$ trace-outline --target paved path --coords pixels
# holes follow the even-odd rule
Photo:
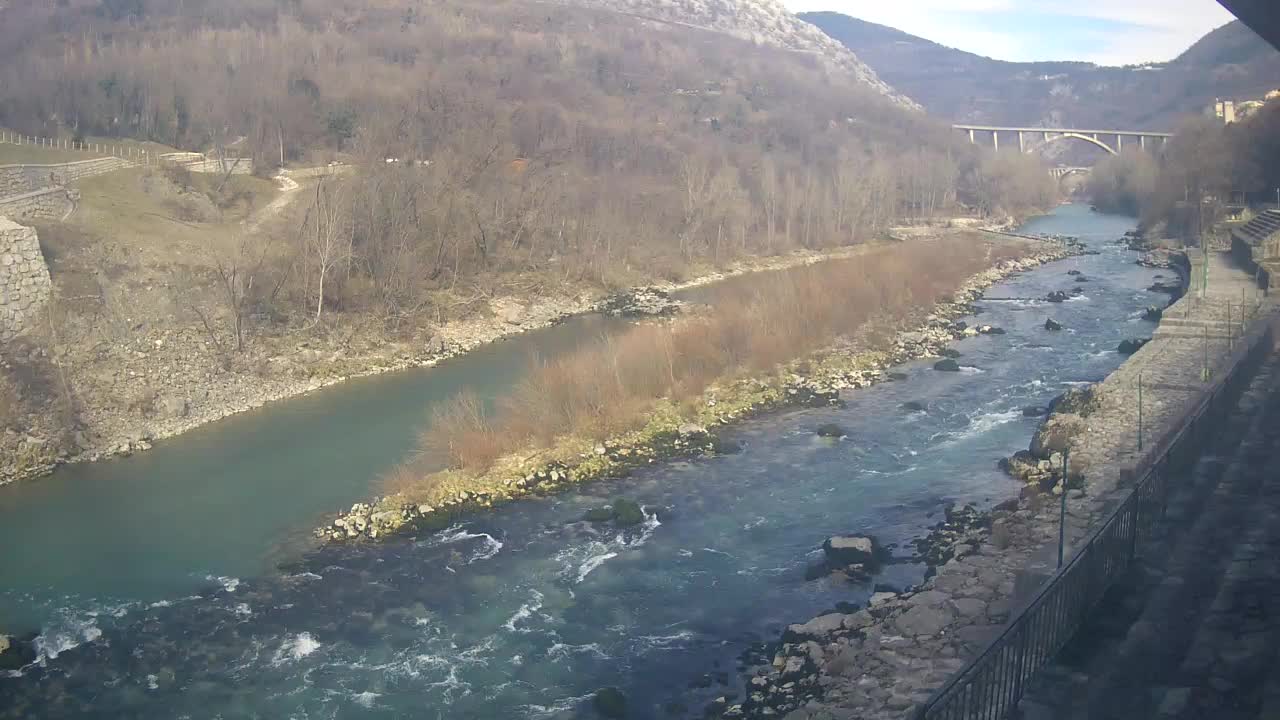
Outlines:
[[[1250,274],[1234,265],[1229,253],[1210,252],[1208,292],[1200,292],[1201,280],[1194,280],[1189,293],[1167,309],[1151,341],[1099,385],[1101,408],[1090,421],[1090,426],[1073,451],[1073,461],[1086,471],[1092,487],[1102,489],[1118,486],[1119,461],[1132,461],[1138,457],[1139,385],[1143,387],[1141,412],[1143,433],[1148,442],[1170,426],[1197,397],[1198,391],[1210,384],[1228,354],[1252,320],[1275,309],[1275,299],[1257,295]],[[1203,278],[1203,262],[1192,249],[1193,278]]]
[[[1236,720],[1280,717],[1280,578],[1280,474],[1276,470],[1275,452],[1280,446],[1280,358],[1270,358],[1209,451],[1191,472],[1176,481],[1166,525],[1143,549],[1143,561],[1129,579],[1112,590],[1076,638],[1042,674],[1021,706],[1024,720],[1128,720],[1158,718]]]

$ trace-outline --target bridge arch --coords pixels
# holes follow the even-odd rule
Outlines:
[[[1095,145],[1112,155],[1119,155],[1118,151],[1107,144],[1094,137],[1074,132],[1067,132],[1059,134],[1055,134],[1049,137],[1044,141],[1043,146],[1053,142],[1066,139],[1075,139],[1084,141]]]

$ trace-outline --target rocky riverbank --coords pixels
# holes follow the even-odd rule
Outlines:
[[[708,708],[708,716],[730,718],[785,717],[789,720],[906,718],[1001,631],[1014,609],[1055,567],[1060,502],[1065,505],[1067,555],[1126,496],[1129,487],[1122,471],[1139,457],[1136,386],[1140,374],[1149,382],[1143,410],[1147,448],[1158,445],[1199,397],[1203,372],[1212,377],[1222,372],[1230,349],[1227,339],[1200,342],[1157,330],[1156,339],[1141,348],[1101,383],[1060,396],[1031,445],[1036,455],[1022,496],[985,512],[948,512],[948,519],[920,544],[919,555],[928,567],[924,583],[897,594],[876,593],[866,608],[846,607],[789,628],[781,640],[744,655],[744,696],[722,696]],[[1184,323],[1200,314],[1212,317],[1212,303],[1185,297],[1170,312]],[[1061,478],[1062,451],[1070,449],[1066,483]],[[1225,270],[1215,270],[1221,284]]]
[[[37,413],[19,424],[25,431],[0,433],[0,485],[48,474],[61,464],[96,461],[149,450],[157,440],[173,437],[217,420],[359,377],[434,365],[500,339],[553,325],[575,315],[602,311],[630,317],[671,314],[681,305],[669,295],[678,290],[714,283],[737,275],[778,270],[855,256],[872,246],[858,246],[827,252],[804,252],[768,258],[750,258],[680,283],[667,283],[608,294],[593,290],[552,292],[531,299],[512,296],[494,297],[467,319],[449,323],[402,338],[393,338],[374,326],[338,329],[297,328],[258,335],[242,354],[229,358],[220,354],[203,328],[138,324],[123,342],[71,347],[52,353],[30,344],[7,347],[1,361],[19,368],[41,367],[52,385],[71,387],[78,418],[69,428],[57,412]]]
[[[636,468],[661,460],[708,452],[732,452],[717,437],[715,429],[779,408],[838,403],[841,391],[898,379],[890,369],[910,360],[940,356],[954,339],[1003,331],[989,326],[971,327],[956,319],[973,313],[972,304],[986,288],[1010,275],[1084,251],[1076,241],[1069,240],[1048,241],[1024,259],[1005,261],[969,279],[949,302],[939,304],[918,320],[918,326],[899,333],[888,343],[853,337],[844,345],[787,366],[771,377],[746,379],[709,390],[696,403],[692,421],[673,405],[659,405],[643,428],[599,443],[569,438],[550,451],[503,463],[479,478],[456,473],[442,475],[429,497],[386,496],[371,503],[358,503],[315,533],[328,542],[387,538],[394,535],[446,526],[461,515],[530,495],[550,492],[578,483],[624,475]]]

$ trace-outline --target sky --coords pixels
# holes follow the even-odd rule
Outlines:
[[[795,12],[827,10],[890,26],[945,45],[994,58],[1012,61],[1051,60],[1082,60],[1111,66],[1172,59],[1211,30],[1234,18],[1214,0],[783,0]]]

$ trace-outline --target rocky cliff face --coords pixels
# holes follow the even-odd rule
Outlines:
[[[831,68],[845,72],[904,107],[920,109],[916,103],[887,84],[849,49],[809,23],[787,10],[780,0],[558,0],[562,3],[617,12],[657,22],[680,25],[727,34],[753,42],[817,56]]]

